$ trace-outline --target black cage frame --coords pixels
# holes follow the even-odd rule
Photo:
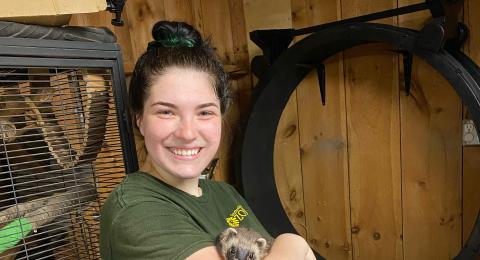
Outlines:
[[[0,67],[46,67],[95,68],[110,69],[112,73],[112,77],[117,119],[126,173],[134,172],[138,169],[138,165],[133,134],[127,100],[125,77],[122,57],[119,44],[113,43],[83,42],[71,41],[0,37]]]

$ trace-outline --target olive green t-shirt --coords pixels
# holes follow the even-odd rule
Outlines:
[[[202,196],[196,197],[175,188],[161,181],[146,173],[139,172],[128,175],[115,189],[109,196],[101,210],[100,237],[100,252],[103,260],[176,259],[184,259],[200,249],[214,244],[219,233],[230,226],[234,227],[239,226],[252,228],[265,236],[271,238],[246,203],[233,187],[225,183],[206,180],[200,180],[199,185],[202,190]]]

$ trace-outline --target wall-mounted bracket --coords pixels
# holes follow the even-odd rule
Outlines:
[[[467,26],[463,23],[459,22],[457,25],[455,34],[453,38],[447,40],[446,44],[446,48],[450,49],[451,50],[460,51],[462,47],[466,41],[469,35],[469,30]]]
[[[115,18],[111,20],[112,25],[117,26],[122,26],[124,25],[124,21],[121,18],[121,14],[125,5],[126,0],[107,0],[107,11],[111,11],[110,12],[115,14]]]
[[[444,47],[445,39],[445,16],[435,18],[424,26],[420,31],[417,40],[415,44],[420,48],[428,50],[433,52],[437,52]]]
[[[325,72],[325,66],[323,63],[311,64],[298,63],[297,66],[311,68],[315,68],[316,69],[318,82],[320,93],[322,105],[326,105],[326,87],[325,89],[326,82],[325,77],[326,79]]]
[[[260,47],[263,52],[263,56],[267,57],[270,64],[271,64],[287,49],[294,37],[293,33],[295,29],[272,29],[270,30],[258,30],[250,32],[250,38],[256,45]]]
[[[403,53],[402,51],[403,57],[404,77],[405,91],[407,96],[409,96],[410,95],[411,85],[412,70],[413,64],[413,57],[412,53],[405,51]]]
[[[325,86],[326,82],[325,77],[326,79],[325,72],[325,65],[321,63],[320,64],[316,64],[316,67],[319,85],[320,89],[320,93],[321,97],[322,105],[325,105],[326,103],[326,91]]]

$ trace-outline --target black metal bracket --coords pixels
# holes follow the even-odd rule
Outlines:
[[[420,31],[416,43],[417,47],[434,52],[438,52],[443,48],[445,41],[445,16],[435,18],[424,26]]]
[[[468,38],[469,34],[469,30],[467,26],[463,23],[459,22],[457,25],[454,37],[450,39],[447,39],[446,44],[446,48],[450,49],[451,50],[460,50]]]
[[[314,26],[297,29],[282,29],[260,30],[252,31],[249,38],[263,50],[263,56],[267,56],[270,65],[287,49],[294,37],[307,34],[318,32],[324,29],[342,25],[351,24],[361,22],[367,22],[380,19],[411,13],[428,9],[433,16],[435,22],[426,28],[428,31],[427,36],[431,33],[438,34],[440,29],[438,26],[445,26],[445,18],[446,13],[443,1],[453,5],[461,4],[464,0],[425,0],[425,2],[369,14]],[[423,43],[434,44],[425,39],[424,38]],[[445,30],[443,27],[443,35],[445,35]]]
[[[255,56],[258,57],[255,64],[252,63],[252,67],[259,68],[256,72],[263,71],[265,65],[271,65],[288,47],[294,37],[294,29],[275,29],[271,30],[258,30],[250,32],[250,38],[256,45],[260,47],[263,52],[263,57]]]
[[[404,73],[404,77],[405,91],[407,96],[409,96],[411,88],[412,66],[413,68],[413,54],[410,52],[405,52],[407,51],[403,52],[403,61]]]
[[[124,21],[121,18],[121,14],[125,5],[126,1],[127,0],[107,0],[107,10],[115,14],[115,18],[111,20],[112,25],[117,26],[122,26],[124,25]]]
[[[255,56],[251,62],[251,68],[254,75],[259,78],[262,78],[271,66],[280,55],[287,50],[294,37],[307,34],[318,32],[328,28],[362,22],[366,22],[415,12],[429,9],[429,11],[434,19],[424,26],[418,35],[416,45],[420,48],[431,51],[436,52],[442,49],[447,42],[451,49],[460,49],[468,37],[468,28],[462,23],[457,23],[456,34],[451,38],[447,39],[446,31],[446,27],[452,24],[446,25],[446,16],[454,16],[455,14],[445,12],[445,10],[453,5],[458,5],[463,4],[463,0],[425,0],[425,2],[379,12],[309,27],[297,29],[282,29],[258,30],[250,32],[250,38],[255,44],[261,48],[263,55]],[[400,51],[404,56],[405,89],[408,96],[410,92],[412,63],[412,55],[406,52]],[[317,68],[322,104],[325,105],[325,70],[324,66]]]
[[[311,68],[315,68],[317,73],[318,82],[321,99],[322,105],[326,105],[326,91],[325,84],[326,86],[325,73],[325,66],[323,63],[311,64],[306,64],[300,63],[296,66]]]

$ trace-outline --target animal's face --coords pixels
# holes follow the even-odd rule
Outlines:
[[[257,233],[251,230],[244,229],[240,228],[239,229],[229,228],[220,234],[218,244],[221,253],[226,260],[259,260],[263,258],[268,252],[269,247],[265,238],[263,238]]]
[[[258,253],[253,250],[249,250],[245,248],[241,248],[236,246],[231,246],[228,250],[226,254],[226,260],[258,260]]]

